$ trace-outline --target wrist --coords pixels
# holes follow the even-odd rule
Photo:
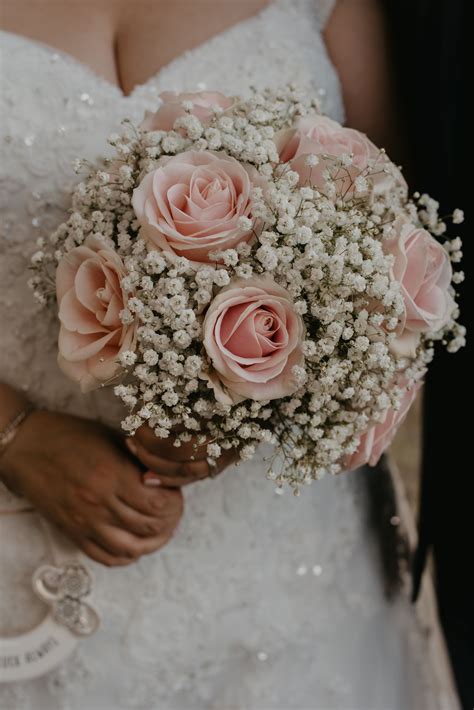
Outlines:
[[[6,428],[16,415],[28,406],[30,402],[26,396],[21,392],[5,384],[0,383],[0,432]]]
[[[11,455],[21,435],[21,431],[35,410],[34,406],[25,398],[20,395],[14,400],[11,398],[9,404],[10,416],[8,420],[5,414],[6,408],[2,408],[0,430],[0,480],[15,492],[16,486],[12,486],[10,481],[11,477],[13,459]],[[12,406],[14,401],[15,407]]]

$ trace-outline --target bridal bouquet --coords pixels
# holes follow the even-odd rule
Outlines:
[[[425,195],[410,198],[400,170],[366,136],[321,115],[316,101],[291,88],[254,94],[248,99],[214,93],[162,94],[160,107],[136,127],[126,120],[123,134],[109,136],[115,154],[94,166],[79,161],[78,170],[87,167],[87,177],[73,190],[71,217],[48,238],[40,241],[31,263],[36,273],[29,281],[39,302],[59,307],[59,366],[86,391],[110,384],[127,409],[121,426],[130,435],[147,423],[159,438],[174,435],[176,447],[196,436],[213,462],[226,449],[235,448],[242,459],[252,458],[260,441],[274,444],[267,475],[281,486],[287,481],[297,494],[300,484],[367,463],[375,464],[413,401],[439,339],[452,353],[464,344],[464,328],[458,324],[454,286],[464,277],[451,266],[461,258],[459,238],[441,241],[447,225],[438,216],[437,203]],[[455,210],[453,222],[462,222],[462,211]]]

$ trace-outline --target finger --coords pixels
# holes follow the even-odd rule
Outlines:
[[[143,482],[145,486],[164,486],[171,489],[178,489],[187,484],[193,482],[198,479],[190,479],[171,477],[160,477],[155,473],[151,471],[148,471],[143,474]]]
[[[229,466],[234,464],[240,458],[234,448],[226,451],[220,456],[215,465],[210,465],[208,461],[204,462],[188,462],[188,464],[181,464],[180,470],[172,471],[171,462],[164,461],[161,466],[155,461],[156,468],[145,472],[142,477],[145,486],[154,486],[161,485],[170,488],[176,488],[191,484],[209,477],[214,478],[222,472]]]
[[[123,566],[131,564],[134,561],[130,558],[118,557],[111,554],[93,540],[88,538],[82,541],[79,545],[80,549],[89,557],[97,562],[109,567],[116,566]]]
[[[113,556],[121,558],[128,558],[132,560],[137,560],[143,555],[152,553],[163,547],[170,538],[174,529],[175,525],[169,525],[167,531],[149,538],[138,537],[126,531],[112,526],[102,525],[95,530],[92,539],[107,551]]]
[[[205,459],[207,456],[207,443],[199,445],[197,443],[197,437],[193,436],[189,442],[182,442],[179,448],[175,446],[176,437],[172,435],[167,438],[159,438],[149,426],[145,425],[138,430],[133,438],[128,438],[126,442],[133,454],[133,443],[136,442],[149,451],[154,454],[160,455],[164,458],[177,461],[185,461],[191,459]]]
[[[180,485],[207,477],[210,471],[208,461],[205,459],[193,461],[189,460],[183,461],[170,460],[165,457],[152,453],[138,442],[134,442],[135,446],[135,454],[142,464],[148,469],[157,473],[162,483],[166,486],[170,480],[180,479]]]
[[[134,481],[122,481],[120,488],[116,491],[115,496],[119,500],[126,505],[147,516],[156,517],[167,516],[173,514],[178,515],[182,514],[183,504],[182,494],[176,490],[172,490],[165,488],[144,486],[142,479],[137,483]]]
[[[172,467],[168,461],[163,459],[155,462],[156,469],[150,469],[142,475],[143,482],[147,486],[156,485],[157,479],[164,488],[177,488],[206,479],[211,473],[211,469],[207,461],[191,462],[181,462],[177,468]]]
[[[214,478],[226,469],[230,465],[234,464],[239,457],[234,450],[225,452],[217,461],[215,465],[211,465],[206,461],[207,474],[203,475],[201,468],[204,462],[190,462],[189,468],[190,476],[188,473],[186,464],[182,464],[181,468],[177,474],[169,475],[163,475],[164,467],[160,468],[161,473],[156,473],[152,470],[147,471],[141,475],[145,486],[164,486],[170,488],[176,488],[191,484],[209,477]]]
[[[211,477],[223,472],[225,469],[234,464],[240,459],[239,455],[235,448],[228,450],[224,450],[220,457],[216,460],[216,464],[214,467],[210,467],[210,473]]]
[[[145,486],[152,486],[159,485],[169,489],[176,490],[193,483],[207,479],[209,475],[199,476],[164,476],[160,474],[157,474],[151,471],[148,471],[143,474],[143,481]]]
[[[161,534],[166,524],[167,515],[165,518],[145,515],[139,512],[118,498],[116,496],[111,503],[112,510],[115,514],[116,521],[121,525],[123,525],[125,530],[136,535],[147,537],[152,537]]]
[[[197,446],[197,437],[193,436],[190,442],[185,442],[179,447],[174,446],[175,437],[171,436],[166,439],[157,438],[150,426],[146,425],[139,429],[133,438],[126,438],[125,442],[130,451],[136,456],[138,451],[146,451],[150,454],[171,461],[179,462],[207,460],[208,456],[207,451],[207,443]],[[222,464],[219,464],[219,471],[239,459],[238,453],[234,447],[228,450],[224,450],[219,460],[222,460]]]

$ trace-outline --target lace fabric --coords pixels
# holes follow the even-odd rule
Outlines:
[[[186,488],[186,513],[178,534],[163,551],[126,568],[108,569],[87,561],[95,576],[93,600],[102,617],[102,629],[79,645],[79,650],[56,670],[38,680],[0,687],[0,707],[9,709],[105,710],[272,709],[361,709],[456,708],[447,678],[437,679],[425,648],[427,631],[403,595],[391,606],[384,598],[373,540],[367,526],[364,487],[357,473],[324,480],[304,490],[300,499],[276,495],[264,475],[265,464],[256,462],[231,468],[217,479]],[[326,113],[343,121],[343,108],[338,79],[324,48],[321,31],[334,0],[277,0],[262,12],[176,59],[128,97],[72,58],[35,42],[1,31],[1,187],[3,217],[0,236],[1,379],[25,390],[37,404],[118,424],[121,406],[104,390],[84,398],[56,367],[56,321],[38,314],[26,285],[28,261],[36,237],[45,234],[64,218],[71,184],[77,179],[70,166],[77,156],[92,159],[104,152],[105,140],[125,116],[139,122],[145,109],[152,109],[159,91],[213,89],[244,94],[250,85],[261,87],[296,82],[320,93]],[[36,623],[44,612],[27,585],[34,568],[47,560],[47,551],[34,531],[38,524],[34,513],[4,516],[0,522],[9,546],[2,553],[3,585],[0,591],[0,611],[7,621],[0,628],[0,634],[18,633]],[[5,490],[0,498],[3,509],[16,503]]]

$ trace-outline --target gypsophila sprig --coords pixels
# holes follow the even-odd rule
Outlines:
[[[433,343],[440,340],[452,353],[464,345],[465,330],[458,322],[455,287],[465,276],[453,268],[463,257],[460,238],[447,239],[447,223],[438,216],[438,203],[427,195],[410,197],[400,169],[362,133],[343,127],[320,113],[317,101],[291,86],[281,90],[254,91],[248,99],[212,93],[169,98],[138,127],[124,120],[124,132],[108,137],[114,155],[91,169],[81,160],[76,164],[83,177],[73,191],[70,218],[39,244],[30,264],[34,274],[29,283],[40,303],[60,307],[59,365],[85,390],[110,385],[128,411],[121,425],[130,436],[145,423],[161,438],[174,437],[176,447],[196,436],[213,463],[228,449],[236,448],[244,461],[254,457],[261,441],[274,447],[267,476],[279,486],[288,482],[296,494],[301,484],[366,463],[375,464],[410,405],[434,353]],[[460,224],[464,213],[456,209],[451,222]]]

